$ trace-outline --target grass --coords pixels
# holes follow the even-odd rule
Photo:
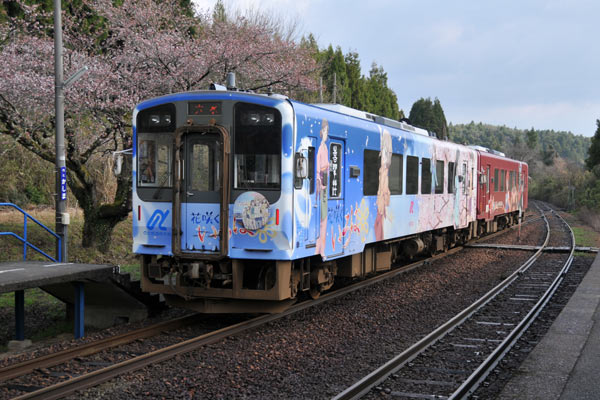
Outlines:
[[[139,279],[140,274],[138,258],[132,253],[132,224],[131,217],[117,225],[113,233],[111,249],[105,252],[94,249],[81,247],[83,220],[82,210],[70,209],[71,223],[68,229],[68,261],[95,264],[107,264],[120,265],[122,273],[130,273],[132,279]],[[65,320],[65,307],[62,302],[38,288],[25,290],[25,310],[26,316],[35,310],[43,313],[43,319],[49,323],[34,332],[27,333],[29,339],[36,341],[55,336],[62,333],[73,333],[73,322]],[[27,224],[27,240],[51,256],[55,257],[55,239],[30,219]],[[0,232],[12,232],[24,238],[24,222],[23,215],[12,208],[0,207]],[[10,236],[0,236],[0,262],[13,261],[19,261],[23,259],[23,244],[17,239]],[[38,207],[25,210],[36,219],[51,229],[54,229],[55,214],[54,209],[43,207]],[[14,310],[14,293],[0,294],[0,312],[8,316],[10,320]],[[32,249],[27,249],[27,260],[31,261],[35,260],[48,261],[45,257],[39,254]],[[6,351],[6,347],[0,343],[0,352]]]
[[[82,210],[70,208],[69,212],[71,216],[71,223],[68,228],[68,261],[85,263],[126,265],[130,267],[139,263],[132,251],[132,225],[131,216],[126,220],[118,224],[113,232],[112,244],[110,250],[103,252],[96,249],[81,247],[83,220]],[[29,219],[27,227],[27,239],[33,244],[50,255],[55,257],[55,238]],[[0,208],[0,232],[13,232],[22,237],[24,236],[23,221],[23,215],[8,208]],[[0,262],[23,260],[23,244],[15,238],[7,236],[0,236]],[[33,208],[26,211],[49,228],[54,229],[55,214],[53,209],[45,208]],[[41,260],[46,261],[47,259],[33,250],[27,249],[27,260]]]

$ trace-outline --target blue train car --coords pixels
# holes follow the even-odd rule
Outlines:
[[[229,90],[212,90],[175,94],[146,101],[136,106],[133,117],[134,133],[133,172],[134,252],[142,256],[142,289],[163,294],[170,304],[206,312],[278,312],[291,305],[302,291],[314,297],[331,287],[336,277],[354,278],[390,268],[393,260],[443,251],[476,235],[477,151],[429,136],[428,132],[406,124],[337,105],[307,105],[279,95],[261,95]]]

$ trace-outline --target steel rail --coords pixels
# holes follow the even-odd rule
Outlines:
[[[101,351],[137,340],[153,336],[168,329],[177,329],[191,324],[197,320],[198,314],[194,314],[163,322],[139,329],[77,346],[72,347],[58,352],[49,354],[4,367],[0,369],[0,383],[32,372],[37,369],[51,367],[68,361],[76,357],[81,357],[97,353]]]
[[[494,298],[527,270],[537,259],[542,254],[543,248],[547,246],[550,236],[550,228],[549,223],[543,212],[539,208],[546,225],[547,234],[543,244],[524,264],[503,281],[475,302],[422,339],[380,367],[358,381],[333,398],[335,400],[345,400],[361,398],[373,388],[385,380],[391,375],[403,367],[403,366],[455,328],[461,324],[478,310]]]
[[[450,400],[467,398],[478,388],[480,383],[486,378],[504,356],[514,345],[543,309],[554,294],[563,280],[571,265],[574,257],[575,245],[575,239],[573,231],[567,222],[558,214],[551,210],[550,212],[559,217],[565,225],[569,228],[571,240],[571,250],[569,256],[560,272],[546,291],[539,300],[525,317],[510,333],[502,342],[488,357],[463,383],[449,398]]]
[[[430,262],[456,253],[463,249],[461,245],[443,253],[384,273],[368,279],[323,295],[318,299],[303,302],[295,305],[283,312],[278,314],[265,315],[205,334],[171,346],[163,348],[99,370],[17,397],[16,399],[57,399],[87,388],[100,384],[123,374],[137,370],[154,363],[166,360],[180,354],[196,350],[208,344],[217,342],[227,337],[232,336],[282,318],[287,316],[356,291],[379,282],[410,271]],[[483,237],[488,239],[506,232],[502,231]],[[37,365],[27,371],[42,367]],[[23,374],[15,374],[11,377],[19,376]],[[59,364],[59,361],[51,365]],[[75,354],[79,356],[84,354]]]
[[[263,325],[286,317],[293,314],[343,296],[382,281],[415,269],[434,260],[442,258],[460,251],[462,247],[457,247],[439,255],[401,267],[395,269],[368,279],[323,295],[320,298],[299,303],[278,314],[268,314],[205,334],[122,362],[71,379],[15,398],[20,400],[29,399],[58,399],[88,388],[98,385],[116,377],[174,357],[178,355],[199,349],[209,344],[215,343],[225,338],[236,335]]]

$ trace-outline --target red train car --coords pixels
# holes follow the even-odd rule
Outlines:
[[[528,201],[528,165],[523,162],[504,157],[502,153],[494,152],[488,149],[476,148],[478,152],[478,162],[479,180],[477,196],[477,215],[479,234],[491,233],[517,223],[527,207]]]

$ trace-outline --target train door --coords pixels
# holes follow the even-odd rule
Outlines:
[[[329,172],[327,200],[327,240],[325,244],[326,253],[329,257],[342,255],[344,251],[345,239],[344,231],[345,223],[344,190],[344,142],[334,139],[329,141]],[[323,209],[320,214],[323,215]]]
[[[227,222],[227,212],[224,206],[229,200],[224,198],[226,192],[227,178],[226,163],[224,147],[224,141],[228,142],[227,132],[223,129],[214,127],[196,128],[186,128],[176,136],[176,148],[175,161],[177,165],[174,202],[174,209],[181,214],[177,219],[180,223],[180,227],[174,227],[174,249],[178,248],[182,252],[197,252],[216,255],[227,251],[222,232],[226,232]]]
[[[303,210],[302,224],[305,228],[305,232],[303,241],[303,245],[307,248],[316,247],[316,240],[319,234],[319,225],[320,221],[319,208],[319,200],[316,187],[316,145],[317,139],[312,137],[308,137],[309,146],[301,148],[297,154],[307,160],[307,173],[306,180],[296,178],[295,188],[302,191],[302,195],[298,199],[302,203],[300,208]]]
[[[483,166],[482,177],[484,179],[480,179],[480,185],[479,189],[480,199],[479,209],[481,214],[483,214],[485,219],[488,220],[491,214],[490,203],[490,174],[491,166],[488,164]]]
[[[317,195],[315,174],[316,168],[316,138],[310,138],[311,144],[306,151],[305,157],[308,159],[308,192],[306,197],[310,200],[307,203],[307,212],[305,216],[308,229],[306,246],[308,247],[315,246],[319,231],[319,221],[320,223],[319,207]]]

